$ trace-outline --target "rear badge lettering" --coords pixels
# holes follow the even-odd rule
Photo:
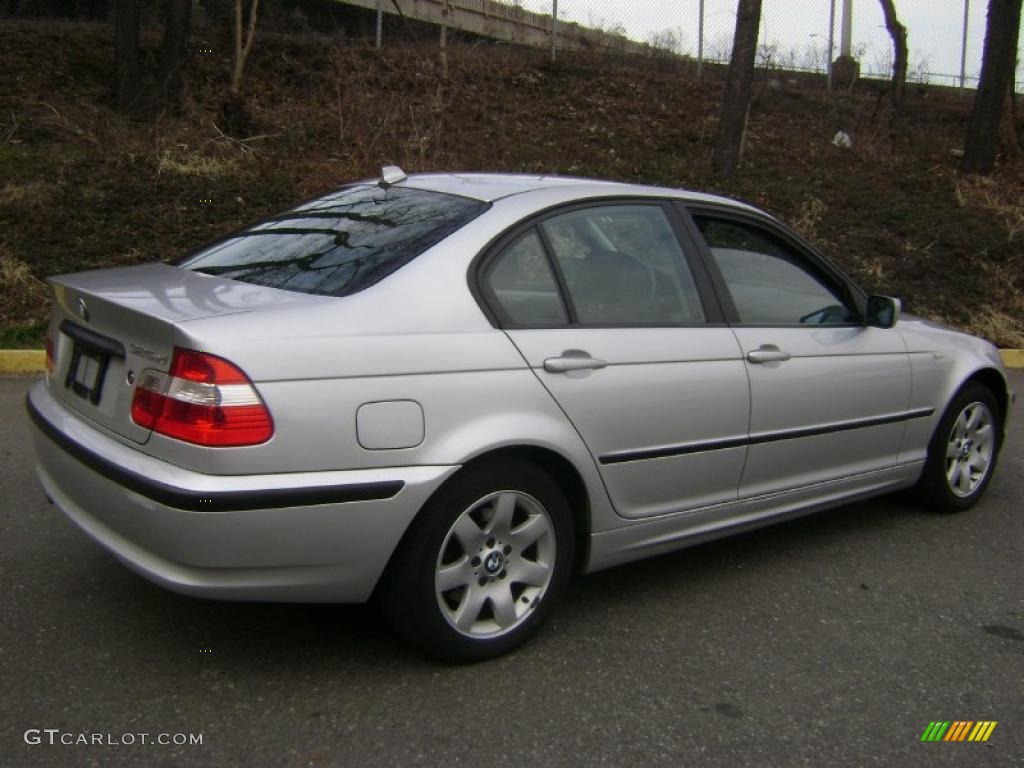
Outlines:
[[[146,359],[157,364],[163,365],[167,363],[168,359],[167,355],[160,355],[150,349],[134,344],[129,343],[129,349],[132,354]]]

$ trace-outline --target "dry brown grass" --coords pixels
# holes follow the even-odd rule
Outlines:
[[[820,198],[810,194],[804,200],[800,206],[795,217],[790,222],[791,226],[800,234],[808,240],[817,240],[819,224],[827,213],[828,207]]]
[[[192,149],[186,144],[179,144],[158,151],[157,168],[157,173],[174,173],[190,176],[214,178],[230,174],[236,171],[239,161],[233,157],[212,156]]]
[[[1024,234],[1024,181],[1016,174],[1008,174],[1004,173],[994,177],[974,176],[957,177],[954,182],[954,191],[959,205],[966,208],[982,211],[995,216],[1003,223],[1009,241],[1014,242]]]
[[[36,205],[43,204],[50,199],[56,190],[54,183],[43,180],[29,180],[18,183],[9,182],[0,187],[0,205]]]
[[[28,265],[0,246],[0,325],[4,330],[4,338],[10,338],[9,343],[18,343],[20,334],[35,335],[40,327],[44,326],[49,315],[48,291],[45,283],[34,277]]]

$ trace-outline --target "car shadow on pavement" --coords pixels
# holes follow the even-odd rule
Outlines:
[[[156,586],[129,572],[112,559],[96,554],[95,571],[78,577],[96,579],[91,588],[93,603],[110,600],[103,613],[123,611],[131,636],[144,645],[147,652],[167,656],[194,656],[203,666],[243,671],[272,669],[281,674],[322,673],[326,667],[410,669],[436,666],[395,637],[372,605],[309,605],[211,601],[179,595]],[[691,594],[746,588],[734,579],[763,579],[767,575],[808,567],[809,560],[828,558],[831,549],[856,550],[866,539],[877,538],[917,517],[919,511],[894,497],[852,505],[593,574],[576,576],[552,620],[558,631],[539,635],[550,651],[556,653],[562,643],[570,654],[578,636],[594,634],[623,606],[654,611],[686,601]],[[519,653],[530,654],[530,644]]]

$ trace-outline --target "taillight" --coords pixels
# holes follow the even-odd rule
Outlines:
[[[267,441],[273,435],[273,423],[269,412],[246,374],[228,360],[201,352],[175,348],[169,373],[147,370],[140,373],[132,404],[132,419],[141,426],[170,437],[201,445],[220,447],[254,445]]]
[[[51,336],[47,336],[45,342],[45,368],[47,376],[51,375],[53,373],[54,365],[54,350],[53,341]]]

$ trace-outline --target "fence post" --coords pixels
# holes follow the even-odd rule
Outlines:
[[[704,31],[705,9],[705,0],[699,0],[699,10],[698,17],[699,21],[698,38],[697,73],[698,80],[702,78],[702,74],[704,55]]]
[[[835,20],[836,0],[830,0],[830,21],[828,39],[827,72],[827,89],[829,93],[833,90],[833,69],[834,47],[834,32]]]
[[[554,63],[556,58],[557,24],[558,26],[558,0],[553,0],[552,13],[551,40],[551,47],[550,52],[551,62]]]
[[[965,0],[964,7],[964,15],[962,39],[961,64],[960,77],[960,90],[963,91],[965,87],[966,69],[967,44],[968,36],[970,0]]]
[[[843,11],[841,33],[841,56],[846,57],[852,57],[852,0],[843,0]]]
[[[375,39],[375,47],[379,50],[382,46],[382,35],[383,13],[382,6],[383,0],[377,0],[376,5]]]

